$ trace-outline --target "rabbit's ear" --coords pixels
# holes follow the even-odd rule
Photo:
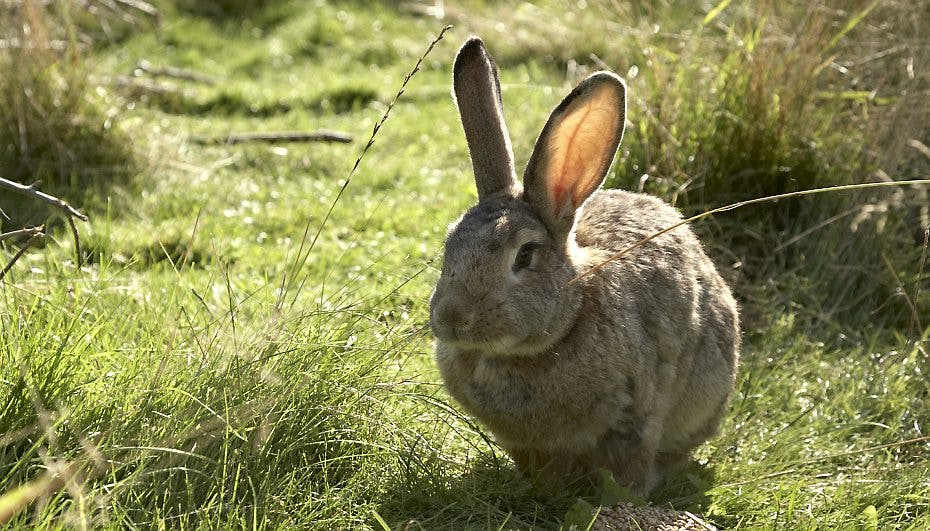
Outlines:
[[[536,209],[549,229],[556,234],[567,233],[572,227],[576,210],[602,183],[612,162],[623,134],[626,110],[626,86],[622,79],[610,72],[602,71],[592,75],[577,86],[554,110],[538,138],[524,176],[525,195],[528,202]]]
[[[517,193],[518,185],[515,176],[512,147],[503,114],[500,86],[496,64],[487,52],[481,39],[472,36],[462,47],[455,58],[453,77],[454,94],[464,129],[472,161],[479,199],[503,191],[513,194]]]

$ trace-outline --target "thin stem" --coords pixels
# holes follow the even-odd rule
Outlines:
[[[821,193],[909,185],[919,185],[923,186],[930,185],[930,179],[918,179],[916,180],[864,183],[848,185],[842,185],[811,189],[791,192],[742,201],[720,207],[698,214],[650,235],[638,241],[579,274],[567,283],[571,284],[598,271],[610,263],[619,259],[638,247],[654,239],[679,227],[718,213],[724,212],[751,205],[793,197],[812,195]]]

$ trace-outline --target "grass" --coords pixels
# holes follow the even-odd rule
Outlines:
[[[847,183],[927,178],[930,162],[913,144],[930,145],[926,32],[930,5],[816,3],[809,18],[806,5],[732,5],[689,12],[658,2],[594,2],[571,18],[557,1],[509,7],[491,2],[447,6],[444,22],[399,11],[387,3],[265,2],[256,5],[225,1],[208,9],[199,3],[159,3],[161,23],[101,38],[81,56],[93,107],[61,108],[64,118],[110,109],[114,144],[95,140],[102,153],[131,139],[133,165],[106,158],[127,176],[121,180],[63,182],[60,194],[92,215],[81,235],[89,262],[77,269],[68,232],[22,259],[0,288],[0,515],[13,499],[37,498],[7,524],[12,528],[489,528],[553,528],[578,519],[579,498],[595,506],[609,490],[570,485],[560,492],[539,491],[517,477],[508,458],[445,394],[431,359],[427,304],[446,225],[475,200],[465,145],[448,92],[453,51],[470,31],[482,34],[501,64],[504,100],[518,165],[524,164],[546,115],[578,77],[604,63],[626,76],[631,86],[630,125],[609,184],[659,194],[691,214],[749,197]],[[663,485],[652,501],[700,512],[721,528],[930,528],[928,308],[930,301],[922,239],[926,187],[821,194],[714,215],[694,226],[739,294],[746,324],[744,361],[730,412],[718,437],[700,449],[695,462]],[[354,134],[354,144],[197,146],[187,138],[240,130],[336,129]],[[201,71],[222,80],[216,85],[154,78],[161,91],[104,82],[108,76],[130,73],[140,60]],[[408,72],[446,21],[457,25],[423,63],[347,185],[353,163]],[[63,470],[62,485],[41,484],[47,470]],[[24,88],[45,78],[32,73],[18,82]],[[75,138],[66,129],[48,145]]]
[[[23,2],[20,8],[14,3],[0,7],[4,42],[8,43],[0,54],[0,113],[0,172],[5,178],[31,183],[41,179],[44,189],[55,191],[68,187],[72,191],[115,180],[123,180],[136,171],[134,153],[124,131],[112,121],[115,109],[89,77],[90,71],[84,52],[87,45],[72,19],[84,15],[76,3],[62,2],[44,8],[35,2]],[[36,224],[34,211],[0,198],[0,207],[11,212],[0,223],[4,225]],[[101,17],[104,25],[107,17]]]

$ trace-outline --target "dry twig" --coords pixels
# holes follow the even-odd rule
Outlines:
[[[0,187],[20,193],[53,206],[61,210],[69,217],[75,217],[83,221],[88,221],[88,217],[63,200],[40,191],[37,188],[40,183],[38,181],[29,185],[25,185],[2,178],[0,178]]]
[[[392,110],[398,101],[403,95],[410,80],[418,73],[423,62],[436,45],[442,40],[446,32],[454,26],[445,25],[417,61],[412,70],[407,73],[403,80],[399,89],[385,110],[381,117],[374,125],[370,136],[328,209],[308,246],[306,246],[312,219],[308,218],[292,269],[291,274],[286,270],[282,279],[281,297],[277,304],[279,308],[290,287],[286,280],[295,278],[297,271],[301,268],[308,258],[340,199],[351,182],[362,160],[373,145],[378,133],[390,115]],[[300,282],[294,295],[294,300],[303,288],[306,278],[305,276]]]
[[[193,142],[200,144],[224,144],[228,145],[251,142],[327,142],[350,143],[353,137],[346,133],[324,130],[312,132],[291,131],[275,132],[259,132],[231,133],[225,136],[214,137],[208,136],[194,136],[189,139]]]
[[[25,238],[30,238],[35,235],[44,233],[44,226],[39,226],[37,227],[29,227],[11,231],[0,234],[0,242],[12,239]]]
[[[192,70],[169,66],[157,66],[146,60],[140,60],[134,72],[135,76],[145,73],[155,76],[167,77],[191,81],[199,82],[211,85],[215,84],[219,81],[215,77]]]
[[[82,264],[79,234],[73,218],[76,218],[86,222],[89,218],[68,203],[61,199],[43,192],[37,189],[39,181],[29,185],[25,185],[0,177],[0,187],[19,193],[52,206],[62,211],[68,223],[75,241],[76,262],[79,268]],[[39,237],[44,236],[43,232],[32,235],[27,242],[7,265],[0,277],[1,279],[12,265]]]
[[[116,87],[130,89],[130,97],[137,97],[144,93],[150,93],[159,96],[176,96],[184,98],[189,96],[187,92],[177,87],[165,84],[161,84],[151,80],[142,78],[127,76],[113,76],[115,77],[103,78],[102,82],[108,83]]]

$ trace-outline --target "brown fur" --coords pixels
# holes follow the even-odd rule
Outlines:
[[[620,140],[625,112],[625,84],[613,74],[600,72],[585,80],[556,108],[541,134],[524,178],[525,194],[508,171],[513,161],[494,171],[487,159],[475,165],[480,201],[450,228],[441,276],[431,300],[431,325],[436,336],[436,360],[449,393],[491,430],[522,471],[553,481],[605,467],[620,481],[646,494],[660,478],[656,463],[676,460],[713,435],[726,409],[738,364],[739,334],[737,303],[690,229],[684,226],[662,235],[576,282],[568,282],[611,254],[682,220],[674,209],[655,197],[621,191],[592,191],[601,183]],[[457,99],[474,161],[482,158],[479,152],[508,153],[499,138],[506,135],[502,110],[495,109],[502,130],[495,133],[468,131],[497,123],[493,117],[484,121],[488,101],[500,101],[495,69],[480,40],[471,39],[456,58],[455,94],[467,92],[459,81],[467,78],[476,105]],[[606,113],[603,141],[573,141],[580,114],[593,108]],[[548,163],[554,153],[566,153],[572,165]],[[532,246],[531,261],[515,259],[524,244]],[[595,175],[596,182],[573,182],[574,174]],[[485,77],[459,74],[463,72],[485,72]],[[574,187],[559,195],[565,182]]]

